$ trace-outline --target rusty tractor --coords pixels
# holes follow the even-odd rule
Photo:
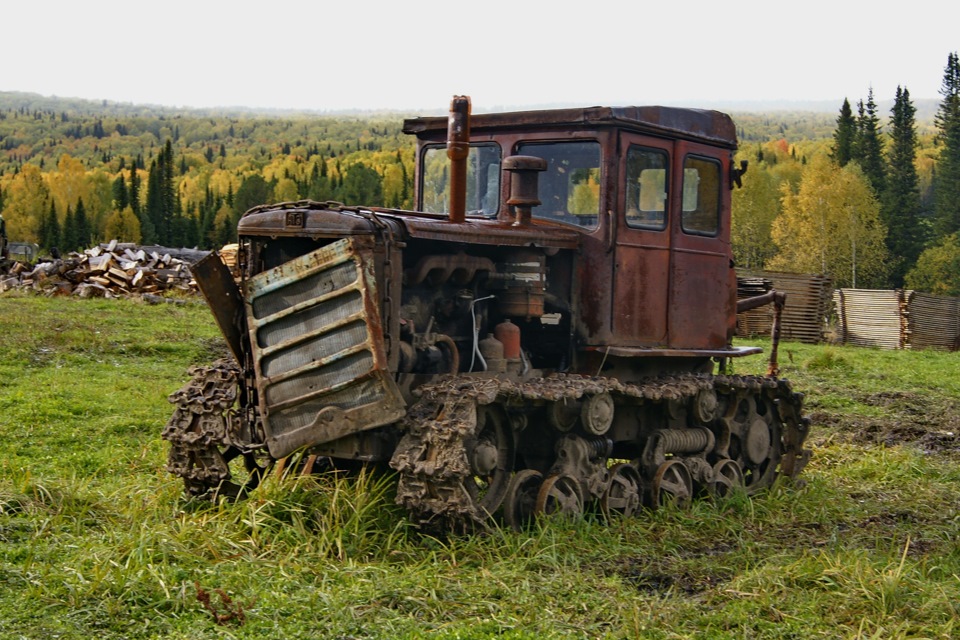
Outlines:
[[[774,357],[767,376],[729,375],[729,360],[761,352],[759,348],[732,345],[737,310],[784,300],[777,292],[738,302],[730,243],[730,191],[740,182],[747,163],[734,166],[735,126],[720,112],[662,107],[596,107],[473,115],[468,98],[457,96],[448,116],[407,119],[403,131],[417,137],[415,211],[305,201],[259,206],[245,213],[238,225],[237,278],[213,252],[193,269],[233,356],[196,370],[190,383],[170,397],[176,408],[162,436],[170,442],[168,470],[181,477],[190,496],[239,496],[251,490],[276,461],[327,464],[388,463],[398,477],[397,498],[415,522],[454,530],[497,519],[517,528],[541,515],[579,516],[588,508],[623,517],[670,502],[683,504],[698,494],[756,493],[781,476],[795,478],[809,458],[802,396],[777,375]]]

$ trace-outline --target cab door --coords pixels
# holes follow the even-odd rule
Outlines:
[[[669,201],[672,186],[670,162],[673,142],[622,133],[620,143],[620,189],[616,218],[614,250],[614,275],[611,325],[616,342],[624,346],[649,347],[667,345],[671,228]]]
[[[689,142],[676,142],[672,180],[675,197],[672,202],[673,223],[670,229],[672,250],[670,264],[668,318],[669,343],[672,348],[689,349],[716,349],[727,345],[727,320],[735,310],[735,292],[731,291],[730,212],[730,192],[723,177],[727,175],[730,152]]]

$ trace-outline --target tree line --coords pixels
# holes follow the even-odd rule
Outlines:
[[[10,238],[68,252],[111,238],[140,243],[211,248],[233,241],[237,220],[250,207],[269,202],[300,199],[329,200],[406,208],[412,205],[413,146],[400,130],[400,119],[381,116],[303,116],[289,117],[229,115],[217,116],[159,109],[156,113],[100,111],[68,101],[61,103],[20,96],[20,104],[2,106],[6,94],[0,94],[0,207]]]
[[[269,202],[308,199],[408,208],[412,206],[414,141],[400,133],[401,116],[219,113],[51,99],[0,92],[0,208],[11,239],[37,242],[45,248],[76,249],[114,238],[133,242],[212,248],[233,241],[238,217],[251,207]],[[960,293],[960,285],[951,284],[960,265],[957,175],[960,171],[956,54],[949,55],[936,116],[919,123],[907,87],[898,88],[889,118],[881,116],[872,91],[854,107],[845,99],[837,117],[813,113],[733,113],[741,143],[738,157],[751,161],[743,189],[734,191],[733,250],[740,267],[826,273],[840,286],[878,287],[907,286],[940,293]]]

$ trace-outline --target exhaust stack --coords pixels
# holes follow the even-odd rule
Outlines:
[[[467,159],[469,154],[470,122],[471,103],[469,96],[454,96],[451,102],[448,125],[447,148],[447,155],[451,162],[450,175],[450,190],[449,221],[455,223],[464,223],[466,213],[466,187]]]

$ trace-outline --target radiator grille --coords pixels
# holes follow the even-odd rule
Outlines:
[[[272,455],[283,455],[299,447],[325,441],[397,419],[403,413],[399,393],[385,365],[384,340],[380,326],[371,242],[353,238],[341,240],[253,277],[246,283],[245,298],[262,417]],[[332,426],[317,419],[318,414],[334,406],[346,416],[340,423]]]

